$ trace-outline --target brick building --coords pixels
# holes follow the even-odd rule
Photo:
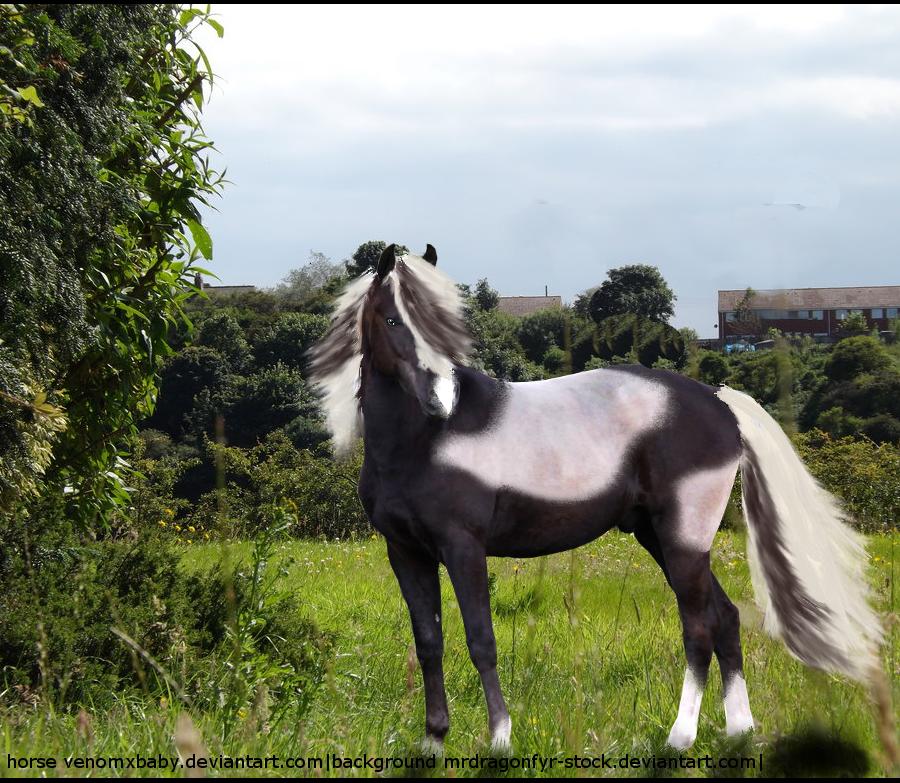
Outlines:
[[[545,309],[562,307],[562,296],[546,295],[544,296],[500,296],[498,303],[498,310],[516,316],[525,316]]]
[[[773,327],[788,335],[809,335],[823,340],[833,337],[839,332],[841,323],[850,313],[863,313],[870,327],[880,331],[889,329],[891,321],[900,317],[900,286],[873,286],[867,287],[778,289],[757,291],[750,301],[750,308],[760,323],[760,330],[764,333],[768,328]],[[737,308],[747,290],[719,290],[718,295],[718,323],[720,339],[729,342],[728,338],[736,339],[746,330],[737,318]]]

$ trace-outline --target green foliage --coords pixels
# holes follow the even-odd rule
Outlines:
[[[358,498],[357,483],[362,461],[361,449],[345,462],[334,461],[325,454],[295,447],[286,432],[272,432],[262,443],[249,450],[208,443],[216,463],[222,466],[224,490],[207,493],[194,508],[188,520],[196,527],[208,526],[223,538],[254,536],[259,527],[270,525],[283,508],[291,509],[292,517],[286,532],[299,537],[329,536],[337,538],[365,532],[370,528]]]
[[[224,416],[226,438],[229,443],[240,446],[252,446],[264,439],[267,434],[292,422],[299,417],[308,420],[317,420],[320,415],[317,401],[299,371],[281,364],[276,364],[249,376],[232,376],[222,395],[221,410]]]
[[[474,339],[474,346],[471,364],[496,378],[513,381],[535,380],[541,378],[543,374],[540,368],[525,356],[517,337],[517,331],[520,321],[516,317],[495,309],[486,311],[476,308],[467,310],[467,324]]]
[[[307,306],[318,293],[333,286],[335,281],[343,283],[346,279],[343,265],[334,263],[325,254],[311,250],[308,260],[301,268],[291,270],[285,277],[275,290],[278,298],[288,303],[301,306]]]
[[[263,367],[278,363],[301,370],[307,362],[307,352],[312,345],[323,336],[328,327],[329,320],[326,316],[307,313],[282,313],[271,327],[262,334],[254,345],[254,353],[258,366]]]
[[[728,364],[725,358],[721,353],[715,352],[704,352],[701,357],[698,364],[699,376],[699,380],[710,385],[717,386],[725,382],[729,372]]]
[[[676,297],[656,267],[641,264],[624,266],[608,271],[608,279],[601,284],[590,298],[589,312],[592,319],[599,324],[608,318],[625,314],[634,314],[653,321],[666,322],[674,313],[674,304]]]
[[[848,314],[840,325],[839,332],[840,339],[868,334],[870,330],[866,318],[862,312],[853,312]]]
[[[0,472],[5,510],[42,475],[41,492],[61,493],[66,486],[71,512],[88,525],[102,520],[113,506],[127,504],[120,451],[152,406],[159,363],[170,350],[167,338],[189,295],[197,258],[212,253],[197,207],[219,188],[220,179],[206,160],[211,146],[198,119],[211,78],[205,55],[191,39],[198,28],[212,22],[206,12],[182,13],[173,5],[60,4],[5,7],[0,12],[0,40],[13,42],[13,56],[0,55],[0,92],[9,97],[9,87],[20,96],[0,112],[13,121],[0,124],[0,394]],[[52,426],[40,406],[65,413],[67,428]]]
[[[521,318],[516,331],[516,337],[526,357],[532,362],[540,363],[551,347],[563,348],[567,323],[567,314],[562,308],[547,308]]]
[[[875,337],[858,335],[840,341],[834,348],[824,368],[826,377],[832,381],[842,381],[851,380],[865,373],[877,373],[889,367],[891,363],[890,357],[881,342]]]
[[[213,349],[224,361],[224,367],[227,372],[234,373],[240,373],[247,367],[251,358],[249,346],[242,329],[235,318],[229,311],[220,310],[212,313],[201,321],[194,341],[194,345],[207,347]]]
[[[609,317],[596,326],[596,352],[600,357],[611,361],[616,358],[627,358],[629,363],[640,363],[651,368],[661,359],[669,360],[676,366],[681,366],[686,356],[684,341],[680,333],[668,324],[646,318],[642,316],[631,313]]]
[[[188,428],[190,415],[198,405],[198,398],[209,400],[218,399],[225,387],[227,378],[225,361],[218,352],[211,348],[190,346],[167,360],[161,374],[160,391],[156,409],[147,424],[173,436],[181,436]],[[212,426],[211,420],[205,423],[203,429]],[[202,392],[207,392],[206,398],[201,398]],[[207,411],[208,416],[214,415],[214,411]]]
[[[877,445],[868,440],[845,436],[834,438],[818,429],[794,436],[794,442],[802,458],[812,473],[825,487],[843,500],[857,527],[868,532],[896,530],[900,516],[900,447],[887,442]]]
[[[386,242],[379,240],[371,240],[365,242],[358,247],[349,260],[344,262],[346,273],[350,278],[356,277],[368,270],[375,268],[382,253],[387,246]],[[398,255],[408,252],[408,248],[402,245],[397,245],[396,250]]]
[[[486,278],[482,278],[477,282],[473,296],[475,302],[479,309],[486,311],[495,309],[499,302],[499,293],[490,286]]]
[[[189,573],[177,566],[178,554],[159,536],[144,534],[132,542],[60,547],[32,540],[30,550],[7,552],[2,564],[4,584],[9,587],[0,594],[0,688],[4,693],[37,694],[51,705],[92,704],[96,708],[107,706],[121,693],[169,696],[206,708],[225,704],[230,717],[251,710],[262,695],[274,722],[288,711],[302,710],[319,685],[330,643],[304,615],[296,598],[276,595],[273,588],[281,573],[269,565],[277,529],[259,534],[249,562],[225,569],[218,565]]]

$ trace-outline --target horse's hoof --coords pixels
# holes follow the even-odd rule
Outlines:
[[[443,740],[431,735],[426,735],[421,742],[421,747],[423,754],[432,754],[438,756],[443,756],[444,752],[444,744]]]
[[[731,738],[744,736],[754,731],[755,727],[752,717],[744,721],[727,722],[726,729],[727,736]]]
[[[680,726],[676,723],[672,728],[667,739],[667,745],[678,751],[683,751],[689,749],[693,744],[696,738],[696,730],[691,730]]]

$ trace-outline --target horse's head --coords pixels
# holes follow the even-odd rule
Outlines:
[[[452,413],[455,395],[453,364],[464,362],[470,348],[470,337],[462,319],[461,301],[456,285],[436,269],[437,253],[430,244],[422,257],[409,254],[397,257],[395,245],[390,245],[383,252],[375,270],[367,272],[349,284],[338,301],[329,331],[313,350],[312,377],[323,396],[327,421],[339,450],[349,445],[358,433],[360,397],[366,392],[360,381],[373,372],[397,381],[402,389],[417,400],[425,414],[446,417]]]

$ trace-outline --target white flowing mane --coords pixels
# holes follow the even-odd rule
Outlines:
[[[389,286],[402,321],[411,330],[420,367],[435,374],[439,385],[453,384],[453,365],[465,363],[471,346],[471,339],[463,320],[462,300],[456,284],[434,266],[419,256],[407,254],[397,259],[394,268],[379,284]],[[336,454],[346,453],[360,435],[362,420],[359,398],[363,317],[369,293],[379,280],[371,270],[347,284],[336,302],[328,332],[311,351],[311,376],[313,384],[321,397],[327,426],[332,435]]]

